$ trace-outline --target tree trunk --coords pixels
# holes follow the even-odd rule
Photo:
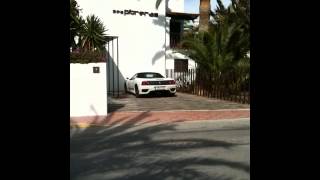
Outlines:
[[[200,5],[199,10],[200,14],[199,27],[199,31],[209,32],[208,31],[209,27],[210,13],[211,8],[210,4],[210,0],[200,0]]]

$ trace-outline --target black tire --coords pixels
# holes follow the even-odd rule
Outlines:
[[[137,85],[135,85],[135,94],[136,98],[139,98],[140,96],[139,91]]]
[[[124,84],[125,94],[128,94],[127,86],[126,83]]]

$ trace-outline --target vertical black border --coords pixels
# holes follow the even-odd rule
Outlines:
[[[2,11],[3,34],[2,45],[3,59],[1,71],[3,79],[2,84],[2,106],[3,114],[1,128],[2,126],[2,136],[5,140],[2,144],[3,155],[2,162],[5,168],[2,171],[8,179],[69,179],[69,164],[70,158],[69,143],[70,117],[69,113],[70,101],[69,46],[69,1],[32,1],[22,2],[6,2],[3,6],[6,11]]]
[[[251,1],[251,116],[251,165],[251,179],[313,179],[308,177],[317,171],[312,170],[315,166],[311,165],[310,161],[314,160],[314,147],[313,142],[317,141],[314,134],[319,126],[313,124],[313,119],[320,119],[317,117],[311,117],[311,114],[318,111],[317,106],[312,102],[317,102],[319,89],[314,83],[318,81],[318,66],[313,63],[317,60],[319,27],[313,23],[317,21],[316,8],[319,6],[294,1],[286,2],[279,1],[270,3],[259,1]],[[311,56],[315,53],[315,57]]]

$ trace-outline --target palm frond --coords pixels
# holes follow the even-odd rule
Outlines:
[[[155,9],[158,9],[162,1],[163,0],[157,0],[156,3],[155,7],[157,8]]]

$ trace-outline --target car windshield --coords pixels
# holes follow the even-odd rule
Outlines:
[[[138,73],[137,76],[137,78],[164,78],[161,74],[157,73]]]

